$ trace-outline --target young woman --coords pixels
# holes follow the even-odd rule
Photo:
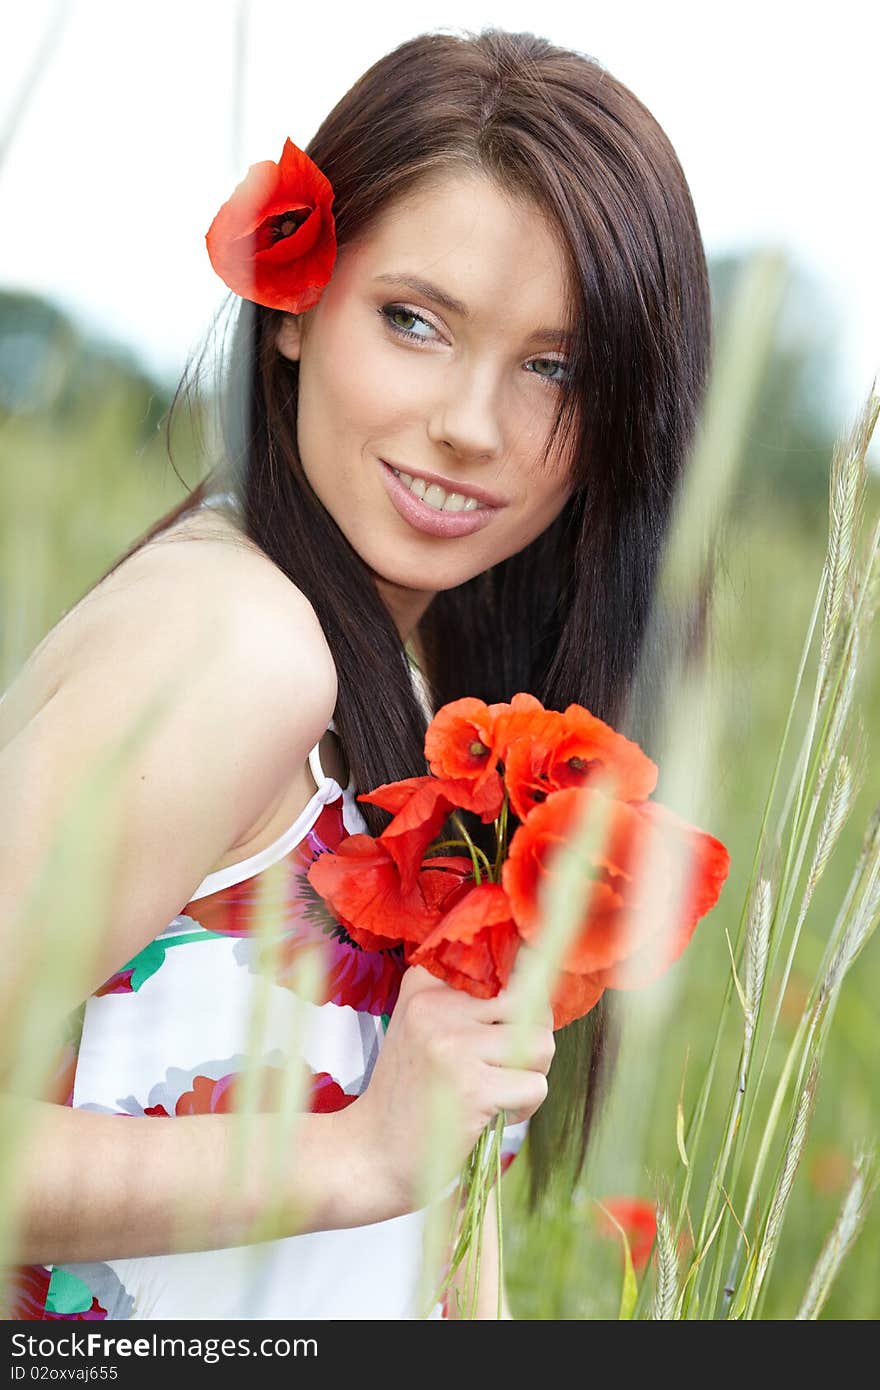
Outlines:
[[[139,753],[124,785],[124,821],[103,934],[91,965],[79,1042],[61,1104],[32,1102],[17,1200],[20,1215],[13,1317],[414,1317],[424,1219],[425,1096],[437,1068],[455,1090],[463,1122],[442,1177],[448,1183],[484,1126],[503,1108],[508,1158],[528,1135],[532,1201],[573,1144],[579,1172],[609,1059],[607,998],[554,1038],[550,1010],[534,1029],[523,1066],[505,1065],[514,992],[474,1000],[388,952],[360,951],[311,892],[305,872],[317,855],[357,829],[378,835],[390,818],[356,793],[423,772],[426,714],[463,694],[496,703],[528,690],[554,709],[576,700],[650,748],[650,712],[633,698],[662,548],[701,404],[710,353],[710,302],[705,256],[688,187],[670,143],[642,103],[593,60],[530,35],[493,30],[465,37],[426,34],[405,43],[366,72],[328,116],[305,151],[332,186],[338,257],[316,304],[298,314],[242,299],[224,389],[224,451],[212,473],[115,565],[40,645],[0,705],[0,800],[19,809],[0,844],[3,927],[10,927],[50,839],[62,793],[125,728],[145,694],[182,675],[179,702]],[[285,874],[284,945],[270,972],[269,1024],[257,1055],[265,1090],[240,1186],[228,1189],[235,1083],[248,1053],[247,1004],[269,969],[254,931],[253,903],[262,876],[280,865]],[[311,1089],[290,1165],[272,1172],[271,1124],[296,1004],[310,1021],[301,1059]],[[318,940],[327,952],[324,1000],[306,1005],[296,997],[295,963]],[[486,1224],[480,1316],[496,1316],[492,1214]],[[282,1236],[253,1243],[252,1233],[277,1198]]]

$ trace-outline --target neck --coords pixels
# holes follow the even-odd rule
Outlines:
[[[374,573],[374,579],[378,593],[394,621],[402,643],[409,641],[414,645],[420,660],[420,650],[418,625],[434,596],[434,592],[407,589],[390,583]]]

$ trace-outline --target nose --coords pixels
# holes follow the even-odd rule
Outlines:
[[[439,444],[446,444],[462,457],[491,459],[499,455],[502,448],[502,434],[497,402],[497,387],[489,380],[488,372],[480,372],[463,367],[460,371],[449,372],[429,420],[428,433],[432,441]]]

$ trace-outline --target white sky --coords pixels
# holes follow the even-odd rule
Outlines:
[[[667,131],[687,176],[709,256],[774,243],[817,280],[838,321],[834,379],[826,383],[832,415],[845,424],[880,371],[876,98],[880,6],[861,0],[838,0],[835,4],[633,0],[541,6],[514,0],[311,5],[285,0],[140,0],[30,0],[27,6],[8,2],[3,9],[0,61],[0,133],[47,29],[59,37],[0,169],[0,285],[46,292],[84,322],[131,345],[150,369],[174,383],[227,293],[208,262],[203,237],[217,209],[254,161],[279,158],[286,135],[304,147],[327,111],[372,62],[404,39],[431,28],[478,29],[489,24],[532,31],[592,55],[636,93]],[[237,26],[242,11],[248,15],[243,83],[236,97]]]

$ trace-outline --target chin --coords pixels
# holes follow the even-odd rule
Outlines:
[[[389,535],[385,543],[377,548],[375,531],[368,537],[346,530],[338,518],[334,518],[371,575],[386,584],[415,592],[430,593],[454,588],[481,573],[497,560],[495,554],[466,553],[453,542],[425,536],[415,536],[409,545],[398,536]],[[477,537],[459,538],[462,545]]]
[[[448,565],[431,567],[428,563],[415,566],[390,568],[387,564],[378,569],[368,563],[368,567],[373,575],[384,582],[395,587],[421,593],[432,593],[456,587],[483,570],[484,566],[461,568],[453,568]]]

